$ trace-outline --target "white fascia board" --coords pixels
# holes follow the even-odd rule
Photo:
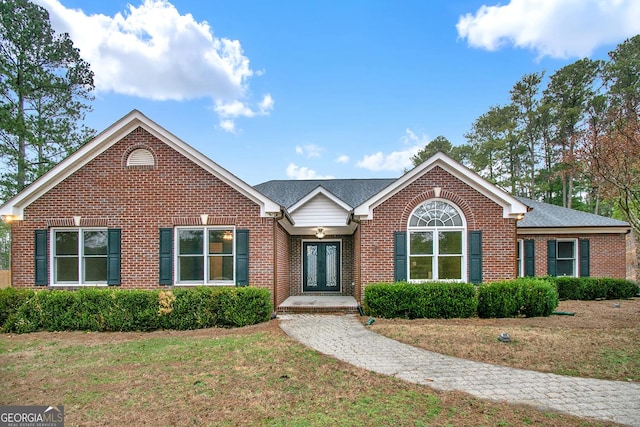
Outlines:
[[[351,212],[351,207],[343,201],[320,185],[315,189],[290,207],[289,212],[292,213],[304,205],[316,196],[322,194],[345,210],[347,212]]]
[[[24,208],[80,169],[90,161],[119,141],[125,136],[140,126],[165,143],[246,196],[260,206],[263,217],[280,212],[280,205],[272,201],[232,174],[148,118],[136,109],[131,112],[113,124],[75,152],[35,181],[24,190],[0,206],[0,215],[10,215],[17,219],[22,219]]]
[[[506,192],[497,187],[466,167],[442,152],[438,152],[428,160],[417,166],[399,178],[393,183],[354,209],[354,215],[362,219],[373,219],[373,209],[406,187],[421,176],[437,166],[441,168],[499,205],[503,207],[503,218],[518,218],[527,212],[527,206]]]
[[[523,227],[517,227],[517,235],[544,235],[567,234],[628,234],[632,228],[623,226],[601,227],[588,227],[529,227],[531,228]]]

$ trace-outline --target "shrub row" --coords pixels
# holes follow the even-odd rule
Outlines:
[[[235,288],[196,287],[161,291],[104,289],[90,288],[75,291],[57,290],[17,290],[11,288],[0,290],[0,329],[5,332],[26,333],[40,330],[55,331],[81,330],[92,331],[146,331],[158,329],[172,329],[181,330],[214,327],[240,327],[269,320],[272,310],[269,290],[249,287]]]
[[[640,289],[637,283],[628,280],[620,279],[583,277],[581,278],[569,277],[551,277],[546,279],[550,281],[556,286],[561,300],[586,300],[609,299],[627,299],[632,298],[640,293]]]
[[[539,278],[519,278],[519,279],[482,284],[478,288],[478,317],[484,318],[523,317],[532,317],[549,316],[558,305],[558,292],[551,282]]]
[[[365,288],[364,309],[371,316],[387,318],[463,318],[475,316],[477,308],[476,291],[474,285],[467,283],[440,283],[433,282],[417,284],[411,284],[404,282],[396,283],[382,283],[369,285]]]
[[[411,284],[405,282],[373,284],[365,287],[364,308],[368,315],[386,318],[465,318],[474,316],[487,317],[548,316],[558,306],[558,294],[554,286],[544,279],[523,278],[514,280],[484,284],[477,287],[468,283],[431,283]]]

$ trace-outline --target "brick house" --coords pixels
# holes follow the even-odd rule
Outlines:
[[[342,296],[361,302],[366,284],[383,281],[457,280],[477,283],[528,275],[581,275],[625,277],[625,235],[630,229],[627,223],[511,196],[440,152],[397,179],[271,181],[252,187],[134,109],[1,207],[0,213],[12,226],[12,285],[23,288],[76,288],[86,286],[156,289],[177,286],[256,286],[270,289],[275,308],[286,307],[285,301],[295,296]]]

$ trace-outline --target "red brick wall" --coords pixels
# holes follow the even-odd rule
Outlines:
[[[485,282],[515,277],[517,272],[516,267],[517,256],[516,247],[516,221],[512,219],[503,219],[503,208],[440,168],[436,167],[375,208],[372,220],[362,221],[360,228],[361,236],[361,280],[363,285],[381,281],[388,282],[394,280],[394,231],[406,231],[409,218],[413,210],[424,201],[435,198],[433,187],[441,187],[440,198],[450,201],[460,209],[465,217],[468,231],[481,230],[483,238],[482,242],[483,260],[483,278]]]
[[[626,278],[626,234],[559,234],[535,235],[519,234],[517,238],[527,240],[535,240],[535,276],[543,276],[547,275],[547,241],[559,239],[588,239],[590,248],[590,277]]]
[[[24,220],[13,224],[12,270],[14,287],[34,287],[34,230],[45,229],[57,224],[73,224],[72,216],[82,216],[82,225],[98,225],[121,229],[121,288],[158,288],[159,229],[180,225],[201,224],[200,215],[207,213],[209,225],[235,225],[237,229],[249,229],[250,286],[271,288],[273,283],[273,220],[260,217],[260,207],[237,191],[184,157],[139,127],[24,209]],[[133,148],[145,147],[155,154],[156,166],[125,168],[126,156]]]

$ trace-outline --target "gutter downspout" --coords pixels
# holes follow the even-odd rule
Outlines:
[[[356,300],[358,304],[358,310],[360,315],[364,315],[363,310],[361,303],[361,262],[359,262],[358,281],[355,286]],[[354,249],[355,247],[355,237],[356,233],[360,233],[360,228],[361,220],[355,218],[354,214],[354,210],[351,210],[346,222],[348,226],[352,222],[357,224],[356,228],[354,232]],[[358,251],[361,259],[361,247],[358,247]],[[361,246],[361,239],[359,238],[358,240]]]

